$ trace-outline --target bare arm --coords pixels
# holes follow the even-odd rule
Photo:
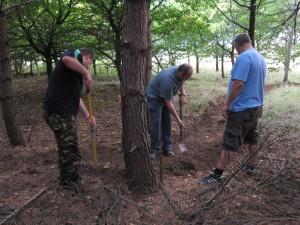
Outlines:
[[[89,114],[89,112],[86,107],[82,99],[80,99],[79,108],[79,109],[83,115],[84,117],[88,122],[92,128],[95,128],[96,124],[96,120],[94,116]]]
[[[244,87],[244,82],[239,80],[234,80],[232,86],[231,90],[224,103],[223,110],[223,116],[227,119],[230,111],[230,106],[231,104],[237,96],[239,96],[242,91]]]
[[[64,56],[62,59],[62,61],[67,68],[68,66],[68,68],[81,74],[84,76],[86,76],[89,72],[78,60],[72,57],[68,56]]]
[[[180,94],[179,95],[187,96],[185,95],[187,95],[185,89],[183,85],[180,90]]]
[[[242,91],[244,87],[244,82],[239,80],[234,80],[233,83],[231,90],[227,98],[226,99],[226,103],[225,101],[226,106],[228,106],[229,108],[230,105],[234,100],[237,96],[239,96]]]
[[[178,115],[174,106],[172,102],[172,100],[166,100],[166,105],[169,110],[172,114],[180,127],[184,127],[183,126],[182,122]]]
[[[180,90],[179,97],[179,103],[182,105],[187,103],[187,94],[184,88],[184,86],[182,86]]]
[[[85,119],[89,119],[89,113],[82,99],[80,99],[79,108],[80,111],[83,115]]]
[[[83,75],[83,77],[84,83],[87,89],[89,89],[91,88],[92,80],[90,73],[87,68],[86,68],[76,59],[72,57],[68,56],[64,56],[62,59],[62,61],[66,67],[70,69]]]

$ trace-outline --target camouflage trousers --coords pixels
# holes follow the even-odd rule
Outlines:
[[[78,145],[77,128],[77,124],[76,117],[72,115],[68,115],[52,114],[44,112],[44,117],[47,123],[51,129],[54,133],[55,137],[58,147],[58,159],[59,157],[58,166],[60,175],[59,179],[61,185],[72,185],[72,183],[79,183],[81,179],[78,173],[81,157]]]

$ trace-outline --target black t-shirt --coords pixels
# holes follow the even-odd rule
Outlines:
[[[48,87],[44,101],[43,108],[48,113],[52,113],[66,115],[77,115],[79,108],[80,97],[82,91],[83,81],[82,74],[76,72],[66,67],[61,59],[65,56],[75,57],[75,53],[77,58],[82,64],[82,55],[78,54],[78,50],[75,51],[69,51],[62,54],[61,58],[57,64],[56,67],[50,76],[48,83]]]

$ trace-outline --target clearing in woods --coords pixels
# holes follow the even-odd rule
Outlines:
[[[221,142],[225,121],[221,115],[221,108],[222,96],[217,97],[214,101],[208,101],[208,104],[198,104],[195,110],[191,113],[192,108],[186,108],[184,139],[188,152],[180,153],[178,146],[178,138],[179,130],[174,126],[174,148],[176,156],[162,159],[164,191],[149,195],[137,195],[127,189],[121,142],[121,120],[119,96],[119,87],[117,83],[109,83],[103,84],[96,82],[92,93],[94,102],[97,121],[97,144],[98,160],[101,166],[95,166],[93,162],[89,127],[80,115],[78,121],[80,144],[82,159],[81,174],[83,178],[85,191],[83,195],[74,196],[70,193],[58,190],[55,181],[58,174],[56,144],[52,133],[42,118],[42,102],[46,85],[46,79],[21,79],[16,82],[15,93],[18,112],[17,116],[25,136],[28,140],[26,147],[11,148],[6,140],[4,127],[1,123],[0,138],[0,197],[0,221],[21,207],[44,187],[54,182],[41,197],[23,209],[18,215],[5,224],[61,224],[65,225],[116,224],[124,225],[153,224],[273,224],[299,224],[300,217],[299,212],[300,187],[298,162],[300,154],[282,151],[288,142],[293,148],[299,147],[299,140],[296,135],[279,137],[279,141],[269,146],[267,152],[261,155],[259,165],[259,174],[254,177],[249,177],[241,172],[228,184],[225,192],[214,195],[214,190],[203,195],[207,188],[197,184],[195,180],[211,171],[222,148]],[[155,160],[154,166],[158,179],[160,176],[160,160]],[[226,172],[227,176],[234,168]],[[216,196],[216,200],[212,201],[212,196]],[[242,158],[242,153],[236,157]],[[267,129],[272,131],[272,127]]]

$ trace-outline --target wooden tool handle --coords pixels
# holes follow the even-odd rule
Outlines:
[[[179,107],[180,107],[179,111],[181,111],[179,113],[181,114],[179,115],[181,120],[183,119],[182,107],[182,103],[180,102],[179,102]],[[183,137],[183,128],[180,128],[180,143],[182,141]]]

